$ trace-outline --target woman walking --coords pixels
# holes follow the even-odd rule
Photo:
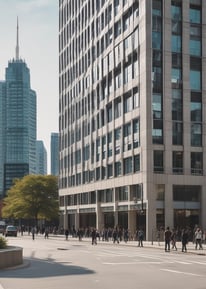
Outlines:
[[[184,229],[182,233],[182,252],[187,252],[187,247],[186,246],[188,242],[188,234],[186,230]]]

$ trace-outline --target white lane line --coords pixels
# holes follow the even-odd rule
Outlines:
[[[115,262],[117,263],[109,262],[104,262],[101,264],[108,265],[127,265],[142,264],[162,264],[162,262],[143,262],[139,261],[141,262],[117,262],[119,263]]]
[[[188,262],[178,261],[176,260],[175,262],[179,264],[189,265],[193,264]]]
[[[173,273],[186,275],[195,276],[202,277],[203,275],[196,274],[192,273],[179,271],[167,269],[159,269],[162,271]]]
[[[0,285],[0,289],[4,289],[1,284]]]
[[[193,261],[193,263],[201,265],[206,265],[206,263],[204,262]]]

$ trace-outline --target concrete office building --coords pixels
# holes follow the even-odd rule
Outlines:
[[[206,228],[206,154],[205,98],[206,94],[206,84],[205,80],[206,70],[205,62],[206,44],[206,1],[196,0],[121,0],[59,0],[59,39],[60,87],[59,97],[60,103],[60,177],[59,182],[60,209],[62,213],[61,221],[65,227],[80,227],[95,226],[100,230],[105,227],[122,226],[134,233],[139,226],[144,228],[147,239],[152,239],[153,232],[158,228],[167,226],[179,228],[187,226],[193,227],[197,224]]]
[[[19,43],[18,22],[17,25],[17,34],[16,57],[9,62],[6,71],[5,81],[0,82],[0,196],[3,197],[12,184],[14,178],[20,178],[26,175],[35,173],[36,161],[36,92],[30,88],[30,71],[26,64],[19,56]]]
[[[51,175],[59,176],[59,134],[54,132],[52,132],[51,135],[50,145],[51,163]]]
[[[42,140],[37,140],[36,143],[36,174],[45,175],[47,175],[47,153],[46,149]]]

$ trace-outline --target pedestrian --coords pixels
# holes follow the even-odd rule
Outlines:
[[[32,227],[31,229],[32,239],[34,240],[35,239],[35,235],[36,231],[35,227]]]
[[[68,240],[69,230],[67,228],[65,231],[65,236],[66,240]]]
[[[113,238],[113,242],[114,244],[117,240],[118,245],[119,243],[119,238],[117,229],[114,229],[113,232],[112,236]]]
[[[140,230],[138,230],[138,238],[139,244],[138,242],[138,247],[143,247],[143,245],[144,233],[142,229],[140,227]]]
[[[178,250],[177,249],[176,244],[177,236],[176,231],[177,230],[173,229],[171,236],[172,249]]]
[[[49,232],[48,228],[45,229],[44,238],[47,239],[49,238]]]
[[[188,235],[187,230],[184,229],[182,233],[181,240],[182,238],[182,252],[187,252],[187,249],[186,244],[187,246],[189,236]]]
[[[124,240],[126,244],[129,238],[129,236],[128,229],[125,229],[124,232]]]
[[[92,237],[92,246],[93,244],[97,245],[96,233],[96,229],[93,228],[91,235]]]
[[[169,227],[167,227],[164,234],[165,240],[165,252],[168,252],[166,251],[170,252],[170,246],[171,238],[171,234],[172,234]]]
[[[195,232],[195,243],[196,243],[195,247],[196,251],[198,246],[199,246],[199,249],[203,249],[202,244],[202,232],[200,228],[197,228]]]

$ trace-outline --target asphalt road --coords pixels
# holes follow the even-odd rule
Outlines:
[[[70,288],[81,289],[108,289],[112,288],[125,289],[133,288],[144,289],[172,289],[176,288],[199,289],[206,289],[206,256],[201,254],[185,253],[173,251],[165,253],[163,248],[153,247],[146,247],[140,248],[136,246],[114,244],[101,242],[96,245],[91,245],[91,242],[84,240],[81,242],[72,239],[65,241],[63,237],[59,238],[51,237],[45,240],[42,236],[38,236],[33,242],[30,235],[16,238],[8,237],[9,245],[23,246],[24,258],[24,265],[16,268],[4,270],[0,270],[0,289],[66,289]]]

